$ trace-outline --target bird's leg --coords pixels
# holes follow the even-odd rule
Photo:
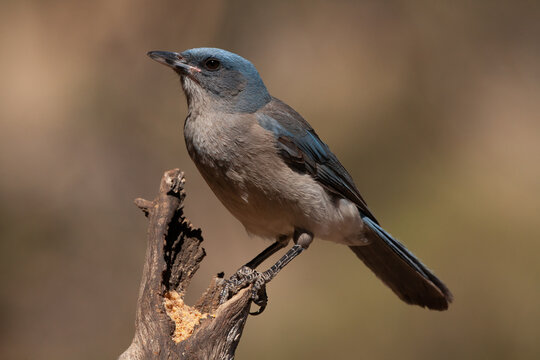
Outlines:
[[[271,256],[278,251],[283,248],[288,244],[289,240],[289,236],[283,235],[278,237],[276,241],[264,250],[253,259],[244,265],[245,266],[254,269]]]
[[[223,303],[233,294],[238,292],[242,288],[248,285],[252,284],[252,300],[261,308],[252,315],[257,315],[263,312],[267,303],[267,297],[265,285],[273,279],[277,274],[282,269],[304,250],[308,248],[313,239],[313,235],[306,231],[296,230],[294,236],[295,245],[281,258],[271,267],[267,270],[261,273],[247,266],[243,266],[227,281],[221,295],[220,303]],[[248,264],[256,261],[257,257]],[[274,252],[278,250],[277,248]]]

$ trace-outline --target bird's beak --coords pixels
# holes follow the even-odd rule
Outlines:
[[[194,72],[200,72],[201,70],[194,66],[187,64],[186,60],[180,54],[175,52],[161,51],[151,51],[146,54],[154,60],[169,67],[182,74],[188,75]]]

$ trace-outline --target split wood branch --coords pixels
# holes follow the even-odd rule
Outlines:
[[[192,307],[185,304],[183,298],[189,284],[205,255],[201,244],[203,240],[200,229],[194,229],[183,213],[184,189],[184,174],[178,169],[166,171],[161,181],[159,195],[152,201],[136,198],[135,203],[149,219],[148,234],[148,244],[136,312],[135,334],[131,344],[118,360],[166,359],[233,359],[248,315],[251,301],[249,289],[245,289],[220,306],[219,297],[224,284],[223,274],[218,274],[196,304]]]

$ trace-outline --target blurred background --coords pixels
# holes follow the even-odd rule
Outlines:
[[[540,242],[540,163],[540,1],[271,1],[137,1],[117,0],[77,1],[3,0],[0,4],[0,170],[0,359],[114,359],[127,348],[133,336],[136,301],[146,245],[146,219],[132,202],[135,197],[154,198],[163,171],[179,166],[187,176],[186,214],[203,232],[208,256],[191,287],[188,301],[193,303],[215,273],[223,270],[229,275],[268,244],[250,238],[212,194],[186,154],[182,132],[187,105],[176,74],[146,57],[148,50],[180,50],[204,46],[222,47],[250,59],[257,67],[271,93],[294,107],[314,126],[352,174],[369,205],[386,229],[399,238],[445,281],[456,297],[448,312],[439,313],[405,305],[369,272],[346,247],[318,240],[269,286],[270,305],[262,316],[249,318],[237,355],[237,359],[486,359],[538,359],[540,355]]]

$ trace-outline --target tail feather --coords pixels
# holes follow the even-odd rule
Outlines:
[[[381,228],[378,224],[368,217],[364,216],[363,221],[374,233],[370,238],[371,244],[363,246],[350,246],[353,252],[388,286],[405,302],[436,310],[446,310],[452,299],[452,295],[448,288],[407,249],[402,244]]]

